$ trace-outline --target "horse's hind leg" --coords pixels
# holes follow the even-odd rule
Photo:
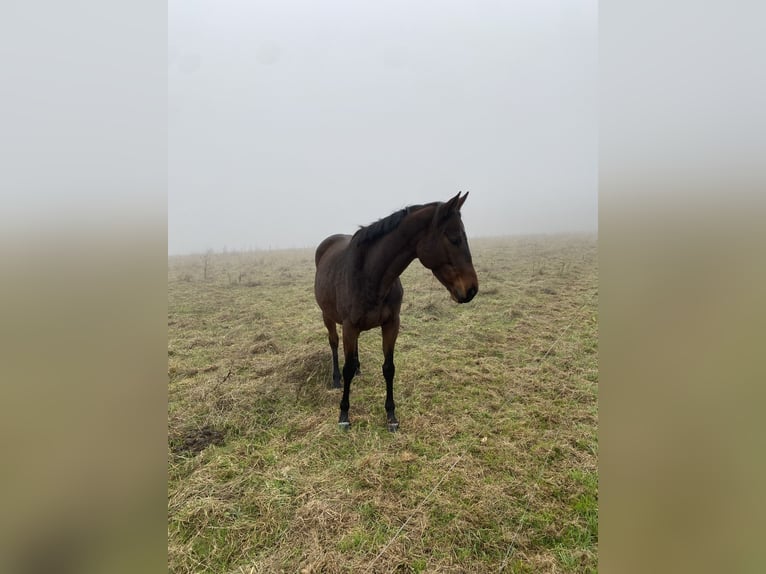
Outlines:
[[[341,388],[340,381],[341,376],[339,367],[338,356],[339,339],[335,322],[327,317],[323,315],[324,322],[328,332],[328,338],[332,353],[333,365],[333,388]]]
[[[359,358],[358,342],[357,341],[357,346],[355,352],[355,356],[356,368],[355,375],[359,375],[361,374]]]
[[[340,405],[339,427],[346,429],[350,427],[349,413],[350,402],[349,404],[350,385],[358,367],[357,360],[357,347],[359,334],[359,330],[345,323],[343,329],[343,335],[344,357],[345,361],[342,374],[344,383],[343,388],[343,393]]]
[[[386,383],[386,399],[385,406],[387,417],[387,426],[389,431],[394,432],[398,429],[399,422],[395,414],[395,404],[393,396],[393,382],[395,371],[394,358],[394,349],[399,330],[399,322],[398,317],[382,326],[382,333],[384,360],[382,368],[383,373]]]

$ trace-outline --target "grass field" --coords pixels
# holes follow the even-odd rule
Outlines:
[[[380,330],[364,332],[360,339],[361,374],[353,380],[351,392],[351,430],[343,433],[337,426],[340,391],[331,389],[331,354],[319,310],[313,298],[313,250],[236,253],[170,257],[168,263],[169,482],[168,487],[168,556],[170,572],[304,573],[365,572],[596,572],[598,533],[597,417],[598,376],[597,255],[595,235],[564,235],[471,240],[480,289],[472,303],[457,306],[430,272],[415,261],[401,277],[405,292],[396,355],[395,397],[401,426],[398,434],[386,431]]]

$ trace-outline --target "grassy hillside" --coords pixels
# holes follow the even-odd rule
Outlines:
[[[364,332],[360,339],[361,374],[352,381],[350,432],[337,427],[340,391],[331,389],[331,356],[319,310],[313,298],[313,250],[302,250],[170,257],[168,264],[169,479],[168,492],[168,547],[170,572],[585,572],[597,569],[597,383],[598,379],[597,256],[595,236],[576,235],[473,240],[471,244],[481,289],[472,303],[457,306],[430,272],[415,261],[401,277],[405,291],[396,356],[395,400],[401,425],[398,434],[386,431],[380,331]]]

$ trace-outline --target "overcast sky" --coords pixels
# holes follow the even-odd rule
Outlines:
[[[328,234],[353,231],[406,205],[448,199],[460,190],[472,192],[462,211],[468,237],[597,229],[597,2],[593,1],[506,0],[345,2],[338,1],[169,0],[169,57],[168,248],[170,254],[241,249],[315,246]]]

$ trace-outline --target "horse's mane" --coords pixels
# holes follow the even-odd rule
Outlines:
[[[412,205],[404,208],[396,212],[369,225],[360,227],[353,235],[352,241],[359,245],[371,242],[387,234],[396,229],[405,217],[409,214],[422,208],[436,204],[436,202],[423,205]]]

